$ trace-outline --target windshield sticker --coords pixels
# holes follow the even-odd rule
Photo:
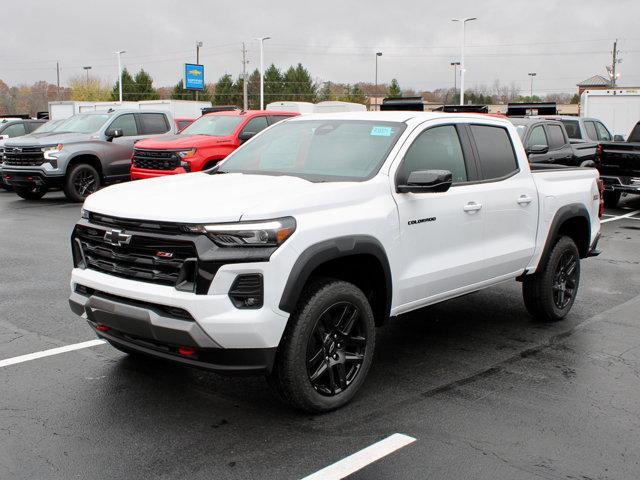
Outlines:
[[[392,135],[393,131],[394,130],[390,127],[382,126],[374,126],[371,131],[370,134],[372,136],[383,136],[388,137]]]

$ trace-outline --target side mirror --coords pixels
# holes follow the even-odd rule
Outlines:
[[[527,155],[535,154],[544,154],[548,153],[549,149],[550,148],[546,145],[531,145],[533,146],[529,146],[526,150]]]
[[[107,141],[111,141],[115,138],[118,138],[123,136],[124,135],[123,130],[119,129],[108,129],[105,133],[106,138],[107,136]]]
[[[242,131],[238,136],[239,139],[241,143],[244,143],[245,142],[254,136],[255,136],[256,133],[254,132],[246,132]]]
[[[396,189],[398,193],[410,193],[445,192],[452,186],[452,172],[444,170],[425,170],[421,171],[415,171],[410,173],[405,185],[397,185]]]
[[[624,142],[625,140],[623,135],[621,135],[617,134],[619,135],[614,135],[613,141],[616,142]]]

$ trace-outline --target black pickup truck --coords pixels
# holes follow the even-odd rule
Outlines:
[[[640,122],[638,122],[633,129],[626,142],[608,142],[600,143],[597,148],[598,168],[605,187],[604,199],[606,207],[615,207],[618,203],[622,194],[635,194],[640,195]]]

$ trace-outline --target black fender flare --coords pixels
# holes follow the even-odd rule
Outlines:
[[[588,254],[591,235],[591,224],[589,212],[583,204],[577,203],[562,206],[555,214],[548,232],[543,251],[539,263],[546,261],[552,247],[560,229],[565,222],[573,218],[585,218],[589,230],[586,245],[578,245],[581,258],[585,258]]]
[[[377,258],[383,270],[385,279],[386,295],[384,310],[387,319],[390,313],[392,298],[392,279],[390,265],[384,247],[376,238],[366,235],[350,235],[326,240],[313,245],[304,250],[295,263],[289,275],[278,307],[284,311],[290,313],[294,311],[303,289],[312,272],[325,262],[352,255],[368,254]]]

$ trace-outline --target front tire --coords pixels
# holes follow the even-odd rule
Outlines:
[[[578,248],[573,240],[564,235],[557,240],[546,260],[538,269],[536,273],[526,278],[523,282],[523,294],[525,306],[531,315],[538,319],[545,321],[557,321],[563,319],[569,312],[574,302],[578,290],[580,275],[580,260]]]
[[[13,188],[16,194],[20,197],[26,200],[39,200],[47,193],[48,189],[42,186],[14,186]]]
[[[305,289],[301,300],[289,323],[281,341],[273,371],[268,380],[280,397],[297,409],[315,413],[331,411],[348,403],[356,394],[362,385],[371,366],[375,343],[375,325],[372,309],[363,292],[353,284],[341,280],[323,279],[315,282]]]
[[[620,192],[610,191],[605,191],[604,194],[604,203],[605,207],[609,208],[613,208],[617,207],[618,204],[621,197],[621,193]]]
[[[64,183],[63,190],[66,197],[70,200],[76,202],[83,202],[89,194],[96,192],[100,185],[100,177],[98,171],[92,166],[88,164],[82,163],[71,166]]]

